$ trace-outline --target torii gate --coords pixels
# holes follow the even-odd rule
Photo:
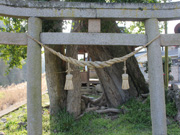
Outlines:
[[[158,21],[163,21],[180,19],[180,3],[158,4],[137,4],[97,3],[67,2],[30,2],[6,0],[0,0],[0,15],[5,16],[21,18],[28,18],[28,34],[39,40],[44,44],[53,45],[63,44],[64,45],[111,45],[142,46],[159,34]],[[25,33],[12,33],[0,32],[0,44],[28,45],[27,57],[28,61],[28,67],[27,72],[28,76],[27,85],[27,98],[28,132],[29,135],[42,135],[42,123],[41,90],[41,63],[41,47],[37,45],[37,43],[30,39],[28,39]],[[173,45],[180,45],[180,34],[163,34],[160,39],[153,42],[148,48],[149,83],[151,106],[151,114],[153,135],[166,135],[167,133],[166,121],[165,100],[161,54],[160,45],[164,46]],[[89,33],[41,33],[42,27],[41,19],[89,19]],[[97,33],[97,29],[100,29],[100,19],[108,19],[128,21],[145,21],[146,35],[140,34]],[[97,28],[95,30],[91,29],[92,25]]]

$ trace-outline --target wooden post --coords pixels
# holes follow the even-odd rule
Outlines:
[[[148,46],[148,61],[149,85],[150,95],[151,111],[152,129],[153,135],[167,135],[166,117],[165,104],[165,95],[163,78],[163,74],[162,59],[160,45],[160,40],[158,39]],[[145,21],[145,26],[148,39],[149,42],[151,40],[159,34],[158,21],[157,19],[149,19]]]
[[[28,135],[42,135],[42,113],[41,94],[41,47],[35,42],[31,39],[28,39],[27,58],[27,65],[28,63],[27,70],[27,125]],[[40,39],[40,33],[42,29],[42,23],[41,19],[32,17],[28,19],[28,34],[38,40]]]

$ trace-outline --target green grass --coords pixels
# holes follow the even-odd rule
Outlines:
[[[27,122],[27,110],[25,106],[22,106],[22,107],[15,111],[3,117],[4,118],[8,121],[5,123],[4,124],[1,120],[0,125],[0,131],[4,132],[7,135],[26,135],[27,133],[26,129],[26,125],[22,126],[19,126],[18,123],[21,122]]]
[[[49,113],[49,109],[43,108],[43,135],[150,135],[152,134],[151,127],[150,116],[149,101],[148,101],[144,104],[134,99],[130,101],[125,105],[124,105],[119,108],[123,108],[127,110],[127,114],[120,114],[118,119],[112,120],[106,115],[99,115],[95,113],[88,113],[83,116],[80,120],[76,120],[70,115],[65,111],[63,110],[56,116],[50,117]],[[27,133],[26,126],[28,125],[20,126],[17,124],[20,122],[27,122],[26,107],[25,105],[17,110],[3,117],[7,119],[7,122],[5,123],[0,122],[0,131],[2,131],[7,135],[26,135]],[[172,122],[172,124],[168,126],[168,135],[179,135],[180,133],[180,129],[178,124],[174,122]],[[167,104],[167,115],[169,115],[174,116],[175,112],[172,109],[172,105]],[[47,93],[43,98],[43,104],[46,104],[48,96],[47,97]]]

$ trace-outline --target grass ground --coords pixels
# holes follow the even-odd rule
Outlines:
[[[119,114],[119,118],[112,120],[106,115],[99,115],[94,113],[90,113],[86,114],[78,121],[64,111],[60,112],[57,117],[50,117],[48,108],[43,108],[43,135],[152,135],[151,128],[149,102],[143,104],[138,101],[133,100],[128,103],[120,108],[125,108],[128,112],[125,114]],[[27,119],[26,110],[26,106],[24,106],[0,119],[0,131],[5,133],[5,135],[27,135],[26,125]],[[180,128],[178,124],[171,119],[171,123],[168,127],[168,135],[180,135]],[[48,96],[46,93],[43,97],[43,106],[48,103]],[[166,109],[171,112],[168,112],[167,113],[168,116],[175,114],[174,110],[170,110],[172,105]],[[8,120],[3,124],[2,119]],[[19,124],[24,123],[26,124]]]
[[[0,87],[0,111],[7,108],[12,105],[16,103],[20,102],[26,99],[27,97],[26,98],[27,90],[26,92],[27,88],[26,90],[27,86],[27,84],[25,81],[24,83],[16,84],[18,85],[13,84],[9,86],[5,87]],[[42,77],[42,91],[48,90],[47,89],[45,74],[43,74]]]

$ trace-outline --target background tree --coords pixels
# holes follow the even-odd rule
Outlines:
[[[0,45],[0,56],[8,66],[7,73],[13,68],[15,67],[20,68],[22,68],[22,65],[26,63],[23,63],[23,60],[26,59],[27,55],[27,48],[26,46],[8,45]],[[27,31],[27,21],[24,19],[13,18],[5,17],[0,16],[0,21],[4,23],[2,24],[4,25],[0,26],[0,32],[12,32],[23,33]]]

